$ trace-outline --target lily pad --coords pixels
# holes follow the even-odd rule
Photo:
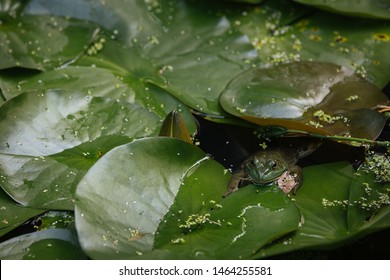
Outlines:
[[[76,195],[76,225],[80,242],[85,252],[92,258],[127,258],[131,256],[136,256],[138,252],[150,251],[153,246],[153,240],[159,223],[169,209],[179,189],[183,176],[203,161],[208,161],[207,156],[200,150],[191,144],[172,138],[152,138],[135,141],[131,144],[118,147],[105,155],[90,170],[84,177],[77,188]],[[106,172],[109,168],[110,172]]]
[[[162,119],[173,110],[177,110],[182,116],[190,133],[194,133],[196,130],[192,115],[186,106],[164,90],[154,85],[141,83],[136,80],[129,79],[127,71],[123,70],[118,74],[118,69],[110,69],[87,66],[87,67],[75,66],[69,66],[63,69],[58,69],[37,74],[37,73],[24,72],[0,75],[0,87],[4,93],[5,99],[9,99],[27,91],[47,91],[60,89],[71,91],[77,91],[87,96],[100,97],[104,97],[125,102],[132,104],[134,103],[150,111],[158,116]]]
[[[353,74],[351,70],[331,63],[309,62],[296,62],[265,68],[252,69],[239,75],[229,83],[221,96],[221,104],[227,112],[259,125],[277,125],[289,128],[331,135],[349,135],[362,138],[375,139],[383,129],[386,119],[382,115],[371,109],[381,104],[388,104],[388,99],[377,87]]]
[[[0,237],[19,226],[29,219],[42,213],[46,211],[46,210],[30,208],[28,207],[23,207],[22,205],[18,204],[13,200],[0,188]]]
[[[1,28],[0,33],[0,69],[5,69],[15,67],[21,67],[39,70],[46,70],[58,67],[72,60],[81,55],[92,40],[97,27],[93,23],[74,19],[67,19],[63,17],[47,16],[42,16],[38,17],[24,14],[20,16],[8,17],[8,13],[4,14],[0,13]]]
[[[315,12],[288,0],[280,0],[278,1],[266,1],[261,6],[246,7],[242,13],[231,12],[229,18],[233,21],[239,23],[238,27],[244,34],[248,35],[258,52],[260,58],[265,65],[272,65],[297,61],[318,61],[335,63],[352,69],[358,74],[383,89],[390,80],[388,73],[390,63],[387,54],[390,50],[390,27],[387,21],[381,21],[347,17],[320,11]],[[334,1],[335,5],[343,3],[346,1]]]
[[[84,93],[55,90],[46,92],[30,92],[22,94],[6,102],[0,109],[0,128],[3,133],[0,136],[0,179],[1,187],[15,200],[23,205],[49,209],[73,209],[73,192],[78,182],[89,168],[105,153],[115,146],[130,142],[134,139],[157,134],[160,120],[158,116],[139,106],[107,98],[85,96]]]
[[[119,71],[127,74],[125,79],[131,78],[131,84],[136,80],[141,81],[140,88],[145,88],[147,82],[155,84],[164,89],[190,107],[196,110],[212,115],[225,116],[219,105],[218,98],[222,90],[228,81],[242,71],[249,68],[258,61],[257,53],[245,35],[235,30],[226,17],[195,3],[184,1],[156,1],[152,3],[140,1],[111,1],[103,4],[99,2],[81,1],[55,1],[48,3],[40,1],[31,1],[26,9],[26,13],[34,15],[42,15],[51,14],[81,18],[96,22],[108,30],[106,42],[97,40],[99,46],[88,53],[92,54],[99,50],[95,57],[85,57],[76,64],[89,66],[93,65]],[[118,42],[120,46],[112,46],[111,40]],[[73,9],[77,5],[79,9]],[[139,88],[133,90],[137,92]]]
[[[361,1],[351,0],[336,1],[318,0],[295,0],[293,1],[308,5],[317,7],[322,9],[340,13],[352,16],[356,16],[369,17],[383,19],[390,19],[390,3],[386,0],[365,0]]]
[[[115,148],[100,159],[89,171],[78,185],[76,193],[76,226],[81,245],[88,256],[95,259],[156,258],[212,259],[217,258],[250,258],[254,250],[275,239],[296,229],[299,221],[299,215],[293,203],[277,189],[265,188],[257,192],[255,187],[250,187],[221,201],[230,177],[222,166],[209,158],[198,148],[188,143],[172,138],[149,138],[140,140]],[[109,173],[103,171],[111,169]]]
[[[1,243],[0,244],[0,259],[22,260],[20,259],[51,260],[57,259],[64,260],[87,259],[79,245],[74,230],[74,220],[73,215],[61,212],[50,212],[39,218],[42,224],[39,228],[39,231],[18,236]]]
[[[48,229],[50,230],[41,231],[19,236],[1,243],[0,244],[0,258],[3,260],[35,260],[69,260],[86,259],[86,258],[79,246],[75,237],[74,233],[67,229]]]
[[[252,259],[260,248],[280,237],[295,231],[299,225],[299,213],[293,202],[274,186],[269,187],[249,186],[223,200],[217,202],[213,199],[196,201],[192,198],[199,193],[203,194],[202,198],[206,199],[210,196],[209,177],[201,177],[195,174],[184,181],[184,187],[178,195],[174,204],[159,227],[155,243],[155,250],[139,258],[166,258],[173,259],[177,258],[194,259]],[[193,190],[189,193],[185,186],[190,186]],[[199,170],[201,175],[208,166],[203,166],[203,171]],[[223,191],[226,192],[226,187],[224,186]]]
[[[295,233],[270,244],[259,251],[256,257],[265,257],[304,248],[327,248],[339,245],[348,240],[353,240],[379,230],[390,227],[388,218],[390,214],[389,197],[389,183],[385,184],[376,182],[371,174],[360,172],[360,176],[356,176],[351,164],[341,162],[309,167],[304,169],[304,182],[294,199],[302,217],[302,224]]]

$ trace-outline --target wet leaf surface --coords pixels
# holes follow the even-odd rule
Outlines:
[[[41,217],[42,224],[40,227],[39,231],[18,236],[0,243],[0,258],[3,260],[11,259],[12,260],[75,260],[86,259],[85,255],[79,246],[78,241],[73,228],[74,224],[74,220],[73,216],[65,212],[49,212]]]
[[[17,227],[21,225],[26,221],[31,218],[46,211],[47,210],[28,208],[30,207],[24,207],[13,200],[1,189],[0,192],[0,237],[4,235]]]
[[[159,117],[140,106],[107,98],[86,96],[80,92],[58,91],[54,90],[46,92],[30,92],[20,95],[4,104],[0,109],[0,126],[2,133],[0,137],[0,163],[1,185],[14,199],[23,205],[49,209],[73,209],[73,193],[78,182],[89,168],[105,153],[114,147],[132,141],[133,139],[158,134]],[[131,121],[136,117],[138,121]]]
[[[85,252],[92,258],[127,258],[152,249],[157,227],[160,222],[172,204],[179,190],[183,176],[193,168],[196,169],[196,165],[208,160],[206,156],[202,151],[190,144],[173,138],[151,138],[135,141],[130,144],[121,146],[108,153],[99,160],[84,177],[77,188],[76,195],[76,225],[80,242]]]
[[[371,139],[375,139],[380,133],[385,125],[386,119],[380,114],[370,109],[380,104],[388,104],[388,98],[377,87],[354,75],[351,70],[330,63],[308,62],[297,62],[266,68],[251,69],[239,75],[229,83],[221,96],[221,105],[229,113],[260,125],[277,125],[292,129],[296,129],[331,135],[347,135]]]
[[[302,9],[302,5],[295,5],[290,1],[282,0],[280,1],[267,1],[260,7],[248,7],[228,17],[238,23],[238,27],[244,34],[248,35],[259,54],[263,64],[268,65],[274,65],[297,61],[318,61],[335,63],[353,69],[355,73],[363,77],[382,89],[389,81],[388,71],[390,64],[387,53],[390,49],[390,27],[388,21],[371,20],[347,17],[311,9]],[[340,2],[342,6],[345,1],[335,1]]]
[[[341,244],[347,240],[353,240],[378,230],[388,227],[389,205],[389,183],[377,183],[371,175],[364,172],[359,172],[359,176],[354,175],[354,171],[349,164],[340,162],[319,166],[309,167],[304,170],[304,182],[295,198],[296,204],[302,216],[302,223],[298,230],[293,234],[268,245],[259,252],[258,257],[263,257],[304,248],[324,248],[328,246]]]
[[[146,1],[34,0],[22,2],[10,0],[0,6],[0,185],[5,191],[0,196],[1,235],[5,241],[0,244],[1,259],[74,259],[85,258],[84,252],[91,258],[185,259],[262,258],[303,248],[336,246],[389,227],[388,183],[377,183],[377,176],[364,173],[357,177],[349,163],[319,164],[304,168],[304,183],[296,196],[287,196],[274,186],[248,186],[223,199],[231,173],[192,144],[169,138],[144,138],[157,135],[166,116],[173,110],[179,112],[185,122],[171,127],[187,127],[190,135],[197,131],[191,112],[213,121],[251,127],[250,121],[259,124],[277,124],[331,135],[348,132],[354,136],[374,139],[383,127],[385,118],[370,108],[388,102],[374,85],[382,89],[389,81],[390,26],[387,21],[345,17],[286,0],[258,1],[254,0],[220,1],[178,1],[166,0]],[[262,90],[277,94],[271,97],[259,95],[253,100],[244,95],[246,82],[237,84],[237,95],[220,103],[220,95],[228,83],[235,77],[257,71],[258,66],[272,72],[261,76]],[[73,225],[63,223],[63,217],[46,217],[39,232],[19,235],[26,220],[48,209],[74,209],[75,198],[77,239]],[[248,140],[245,133],[216,145],[211,137],[204,139],[217,147],[224,165],[231,167],[227,158],[243,157],[244,148],[238,146]],[[362,1],[347,12],[354,15],[363,16],[386,17],[386,9],[378,10],[376,6],[380,1]],[[300,60],[304,74],[297,78],[289,67]],[[345,0],[321,8],[342,11]],[[333,163],[337,152],[332,149],[327,155]],[[350,122],[336,121],[335,116],[347,117]],[[339,63],[343,68],[335,68],[323,62]],[[253,110],[254,102],[262,106],[260,111]],[[311,5],[325,3],[312,0]],[[53,229],[54,224],[66,226]],[[249,115],[251,110],[260,115]],[[201,126],[200,133],[208,130]]]
[[[368,175],[355,176],[351,165],[344,162],[318,165],[305,168],[303,184],[295,196],[288,196],[275,186],[247,186],[223,199],[230,175],[217,163],[207,157],[195,147],[179,140],[166,138],[150,138],[132,142],[109,152],[86,175],[77,189],[76,224],[82,247],[90,258],[183,259],[220,259],[259,258],[303,248],[336,245],[343,241],[365,235],[388,226],[388,186],[373,182]],[[374,189],[382,194],[355,199],[366,185],[362,182],[368,183]],[[376,207],[365,211],[364,202]],[[109,174],[102,173],[102,169],[115,170]],[[379,206],[376,201],[378,195],[383,199]],[[115,191],[106,189],[106,185],[111,185]]]
[[[297,228],[299,215],[294,205],[278,190],[263,189],[257,193],[255,188],[248,188],[221,202],[230,176],[222,166],[209,158],[195,146],[173,138],[151,138],[139,140],[117,148],[106,154],[97,164],[93,166],[78,186],[76,194],[76,225],[81,244],[85,252],[92,258],[104,259],[141,258],[196,258],[200,259],[227,258],[248,258],[256,247],[260,247],[271,240]],[[259,230],[266,224],[273,224],[259,234]],[[109,174],[101,172],[108,169],[113,170]],[[107,185],[113,186],[108,190]]]
[[[92,45],[92,49],[87,50],[87,54],[102,53],[103,57],[83,57],[82,65],[94,65],[127,74],[135,80],[139,79],[143,89],[148,81],[161,87],[193,109],[206,113],[219,116],[224,115],[217,100],[220,93],[229,80],[243,70],[248,68],[257,61],[257,54],[246,36],[236,31],[227,19],[214,11],[208,11],[191,2],[185,1],[176,2],[166,1],[157,2],[153,5],[147,2],[139,1],[112,1],[103,5],[98,3],[91,4],[87,1],[82,1],[83,11],[74,11],[73,6],[80,3],[54,1],[49,5],[42,5],[41,1],[32,1],[26,10],[35,15],[51,13],[64,16],[72,16],[97,22],[109,30],[106,42],[97,40],[97,45]],[[112,13],[108,24],[101,12],[108,9]],[[110,42],[113,38],[122,45],[114,47]]]
[[[78,56],[82,54],[92,39],[95,31],[97,27],[90,23],[74,19],[66,19],[62,17],[46,16],[42,16],[38,17],[25,14],[17,18],[2,19],[0,34],[0,69],[5,69],[15,67],[20,67],[39,70],[46,70],[58,67],[74,59]]]

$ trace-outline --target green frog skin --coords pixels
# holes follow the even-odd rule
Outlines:
[[[293,185],[290,189],[293,189],[294,195],[302,182],[302,172],[300,167],[296,164],[298,160],[314,151],[319,145],[317,144],[298,149],[286,148],[269,148],[258,151],[252,155],[242,163],[240,167],[233,175],[229,183],[227,193],[224,195],[226,196],[237,190],[243,185],[250,183],[257,185],[268,185],[278,181],[280,178],[288,176],[294,180]]]

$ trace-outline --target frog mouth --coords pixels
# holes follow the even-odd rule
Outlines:
[[[256,170],[256,174],[250,174],[250,172],[248,172],[248,175],[253,182],[258,184],[262,184],[266,185],[275,182],[286,170],[287,169],[282,169],[277,171],[266,168],[267,169],[261,170]]]

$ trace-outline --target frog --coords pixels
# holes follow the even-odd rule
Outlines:
[[[257,185],[270,185],[274,183],[285,193],[287,194],[291,192],[295,195],[303,180],[302,168],[296,163],[302,158],[310,154],[318,148],[322,144],[319,142],[315,142],[308,145],[302,146],[298,148],[294,148],[289,146],[285,147],[275,147],[263,149],[257,151],[242,162],[238,170],[233,173],[228,185],[228,189],[224,196],[224,197],[236,191],[240,188],[250,183]]]

